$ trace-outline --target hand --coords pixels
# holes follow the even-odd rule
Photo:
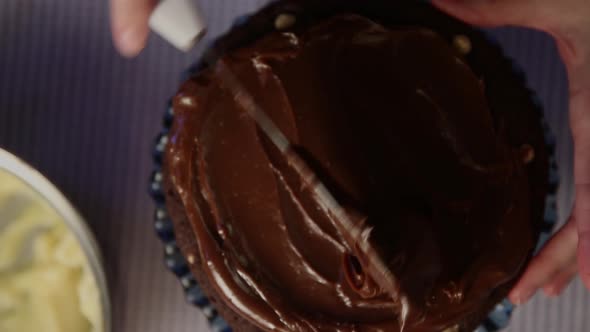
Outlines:
[[[149,33],[148,22],[150,15],[156,4],[156,0],[110,0],[111,10],[111,24],[114,43],[118,51],[124,56],[129,57],[133,57],[139,54],[144,47]]]
[[[574,169],[576,200],[572,214],[567,224],[557,232],[528,267],[524,275],[511,292],[510,298],[514,303],[521,304],[528,301],[540,287],[548,296],[558,296],[578,272],[587,288],[590,289],[590,48],[590,4],[583,0],[432,0],[433,4],[446,12],[472,24],[486,26],[518,25],[546,31],[555,38],[562,58],[567,68],[570,85],[570,119],[575,148],[574,157]]]

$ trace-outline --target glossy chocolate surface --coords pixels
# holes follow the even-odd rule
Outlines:
[[[235,100],[235,91],[229,91],[218,71],[229,69],[287,137],[352,219],[371,230],[369,239],[401,284],[401,292],[409,298],[411,313],[403,331],[439,331],[459,325],[466,316],[488,309],[492,293],[515,280],[534,247],[535,233],[531,220],[531,193],[527,166],[522,160],[521,146],[512,144],[507,131],[490,110],[482,82],[449,43],[431,30],[419,28],[390,29],[358,15],[339,15],[312,27],[288,32],[273,32],[251,45],[223,56],[216,64],[185,82],[174,102],[175,118],[165,162],[172,189],[181,201],[198,243],[198,254],[208,280],[225,305],[263,331],[399,331],[399,301],[381,289],[363,267],[363,258],[348,250],[329,215],[324,212],[284,158]]]

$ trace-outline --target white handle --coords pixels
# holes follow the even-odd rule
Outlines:
[[[149,23],[150,28],[157,33],[174,46],[183,51],[188,51],[206,34],[206,22],[199,8],[194,0],[162,0],[155,9],[150,18]]]

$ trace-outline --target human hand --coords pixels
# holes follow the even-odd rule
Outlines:
[[[149,33],[148,22],[150,16],[156,4],[156,0],[110,0],[111,22],[111,28],[115,46],[122,55],[128,57],[133,57],[139,54],[144,47]]]
[[[586,286],[590,290],[590,4],[583,0],[433,0],[432,3],[444,11],[469,23],[484,26],[518,25],[543,30],[555,38],[562,58],[568,70],[570,97],[570,121],[574,142],[574,173],[576,198],[575,205],[568,223],[556,233],[544,248],[533,260],[518,283],[510,293],[510,299],[517,304],[526,303],[541,287],[548,296],[558,296],[578,273]]]

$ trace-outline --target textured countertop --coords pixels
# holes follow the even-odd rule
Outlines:
[[[112,290],[115,332],[208,331],[206,321],[197,310],[185,305],[180,284],[164,269],[162,248],[152,229],[153,206],[147,194],[148,178],[152,169],[151,149],[167,99],[176,89],[180,72],[197,58],[201,47],[190,54],[181,54],[153,35],[144,53],[138,59],[128,60],[119,57],[111,46],[107,0],[1,0],[0,5],[0,146],[20,156],[46,174],[75,204],[91,225],[103,249]],[[566,219],[572,202],[571,158],[572,148],[567,122],[567,88],[564,71],[552,41],[542,33],[516,29],[501,29],[493,32],[511,55],[521,64],[546,108],[548,120],[558,140],[558,157],[562,182],[560,194],[561,220]],[[590,331],[590,296],[577,280],[559,300],[549,300],[540,294],[529,304],[517,310],[509,331],[524,332]],[[210,23],[209,40],[227,29],[234,18],[264,4],[266,0],[200,0]]]

